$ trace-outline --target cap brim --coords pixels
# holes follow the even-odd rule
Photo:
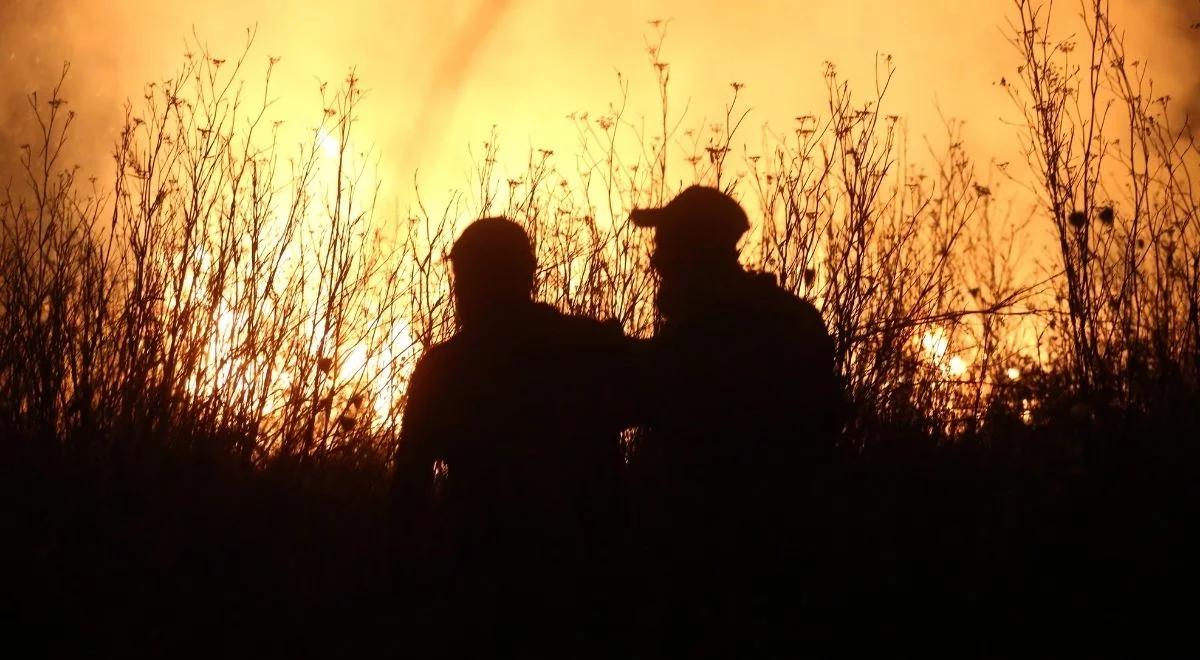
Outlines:
[[[669,216],[665,208],[650,208],[646,209],[635,209],[630,212],[630,219],[636,227],[651,228],[660,226]]]

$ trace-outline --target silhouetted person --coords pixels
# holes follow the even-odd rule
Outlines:
[[[449,341],[430,348],[417,365],[410,385],[396,461],[395,524],[411,589],[436,603],[447,643],[488,643],[487,638],[528,648],[534,637],[572,634],[585,617],[600,615],[591,600],[604,576],[621,510],[619,484],[623,462],[618,438],[627,417],[620,382],[628,346],[619,326],[566,315],[531,300],[536,262],[527,236],[518,224],[498,217],[472,222],[452,248],[451,258],[460,331]]]
[[[663,321],[653,341],[649,386],[654,414],[634,456],[642,507],[645,538],[662,591],[660,607],[680,615],[667,617],[675,628],[670,644],[713,648],[706,635],[721,636],[721,625],[749,625],[790,596],[770,593],[793,563],[802,560],[805,504],[811,499],[810,479],[830,458],[836,438],[839,391],[834,370],[832,341],[816,308],[779,287],[772,275],[748,273],[739,265],[737,243],[749,226],[745,212],[733,198],[713,188],[692,186],[661,208],[633,211],[634,224],[655,229],[652,265],[660,279],[658,307]]]

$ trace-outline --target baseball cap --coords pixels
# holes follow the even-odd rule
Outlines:
[[[739,203],[724,192],[712,187],[693,185],[682,191],[663,207],[636,209],[631,212],[630,219],[636,226],[657,229],[693,243],[712,244],[735,246],[740,238],[749,228],[748,217]]]

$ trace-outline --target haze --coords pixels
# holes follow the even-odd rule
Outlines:
[[[559,2],[552,0],[310,3],[281,1],[129,2],[7,0],[0,11],[0,95],[8,118],[0,132],[0,147],[14,150],[28,126],[24,94],[53,82],[63,61],[73,62],[67,95],[79,116],[75,157],[89,168],[101,168],[119,130],[124,100],[139,97],[144,82],[171,77],[193,32],[216,57],[236,57],[249,26],[258,26],[246,78],[260,77],[269,56],[278,56],[274,115],[300,125],[314,125],[319,115],[318,81],[338,82],[354,67],[367,90],[359,136],[379,157],[381,177],[404,205],[416,171],[423,189],[433,196],[464,183],[472,165],[467,148],[486,139],[494,124],[501,135],[502,163],[519,163],[531,146],[570,155],[576,132],[565,116],[574,111],[603,111],[618,95],[615,71],[629,76],[633,112],[655,113],[657,99],[645,48],[650,19],[670,19],[664,57],[671,65],[674,110],[689,107],[687,125],[721,114],[733,81],[745,82],[744,99],[753,110],[742,140],[752,145],[762,124],[787,127],[793,116],[823,108],[823,61],[832,60],[858,90],[869,90],[876,53],[893,54],[898,70],[887,112],[906,115],[914,139],[938,133],[938,113],[968,119],[967,138],[978,159],[1017,160],[1015,133],[1001,121],[1012,114],[1008,100],[996,83],[1016,66],[1004,34],[1010,3],[1000,0],[823,0],[807,2],[762,1],[737,3],[660,0],[649,2]],[[1174,95],[1181,109],[1195,110],[1198,80],[1200,2],[1185,0],[1124,0],[1113,4],[1114,18],[1128,33],[1129,50],[1149,61],[1159,89]],[[1075,2],[1059,2],[1060,21],[1077,21]]]

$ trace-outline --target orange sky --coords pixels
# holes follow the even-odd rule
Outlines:
[[[565,116],[578,110],[601,114],[618,96],[617,70],[630,80],[630,118],[657,112],[657,92],[645,48],[650,19],[669,19],[664,58],[671,66],[674,113],[689,107],[684,126],[703,126],[719,118],[734,80],[745,84],[743,102],[753,110],[734,146],[758,145],[764,125],[789,130],[797,114],[821,114],[825,104],[824,61],[832,61],[860,94],[870,91],[877,52],[891,54],[898,69],[884,113],[906,116],[915,160],[924,153],[923,136],[943,145],[938,108],[947,116],[967,120],[965,139],[982,179],[989,159],[1014,162],[1009,173],[1030,180],[1018,150],[1018,130],[1003,121],[1016,115],[998,80],[1015,78],[1016,56],[1005,38],[1009,0],[754,0],[740,2],[688,0],[581,2],[554,0],[448,0],[416,2],[349,0],[333,4],[279,0],[211,0],[207,2],[149,2],[141,0],[0,0],[0,155],[0,183],[13,175],[13,157],[31,125],[22,96],[53,81],[64,59],[74,63],[66,97],[79,116],[72,157],[104,180],[127,98],[139,98],[145,82],[173,77],[193,32],[216,58],[237,57],[248,26],[257,25],[257,38],[244,75],[254,90],[271,56],[278,56],[271,119],[283,119],[297,142],[321,120],[318,81],[339,82],[353,66],[368,93],[361,110],[355,149],[371,146],[378,159],[384,224],[411,206],[413,173],[418,170],[423,199],[435,210],[448,200],[450,189],[466,187],[475,164],[467,152],[498,126],[502,147],[498,176],[519,172],[530,147],[554,150],[561,170],[571,171],[577,130]],[[1174,95],[1178,107],[1200,115],[1200,28],[1200,0],[1113,0],[1113,19],[1127,31],[1129,56],[1149,62],[1158,92]],[[1057,36],[1078,30],[1077,2],[1059,0]],[[1050,223],[1039,223],[1027,238],[1034,246],[1050,246]],[[1024,263],[1034,269],[1037,255]]]
[[[353,65],[369,91],[360,136],[369,137],[381,158],[381,174],[403,206],[414,168],[431,196],[462,183],[470,167],[466,151],[498,124],[506,155],[519,162],[530,145],[570,154],[575,131],[564,116],[575,110],[601,111],[616,97],[615,70],[631,75],[634,109],[654,111],[654,89],[643,46],[649,18],[671,18],[665,56],[671,64],[676,109],[689,100],[694,124],[721,111],[733,80],[746,83],[744,97],[753,111],[744,137],[752,143],[763,123],[787,127],[793,116],[821,109],[823,60],[832,60],[857,87],[867,88],[875,52],[891,53],[899,68],[889,111],[908,116],[914,138],[937,130],[935,102],[949,115],[969,119],[967,139],[979,159],[1014,160],[1016,138],[1000,118],[1012,115],[1010,103],[994,83],[1016,65],[1002,31],[1011,5],[1005,0],[840,0],[719,2],[674,0],[595,2],[549,0],[397,2],[353,0],[337,3],[234,0],[179,2],[52,0],[6,0],[0,14],[3,109],[18,108],[21,94],[48,81],[63,59],[74,63],[69,95],[80,117],[80,153],[105,153],[117,133],[122,100],[140,93],[142,81],[169,77],[193,28],[218,56],[235,55],[247,25],[259,25],[251,72],[261,71],[268,55],[282,56],[277,79],[278,113],[293,123],[316,124],[316,80],[339,81]],[[1200,19],[1200,3],[1183,0],[1119,0],[1113,8],[1117,22],[1129,30],[1130,50],[1150,60],[1160,86],[1185,99],[1197,88],[1200,32],[1187,27]],[[1064,20],[1077,9],[1071,0],[1059,0]],[[9,148],[18,141],[11,133],[0,136],[0,147]]]

